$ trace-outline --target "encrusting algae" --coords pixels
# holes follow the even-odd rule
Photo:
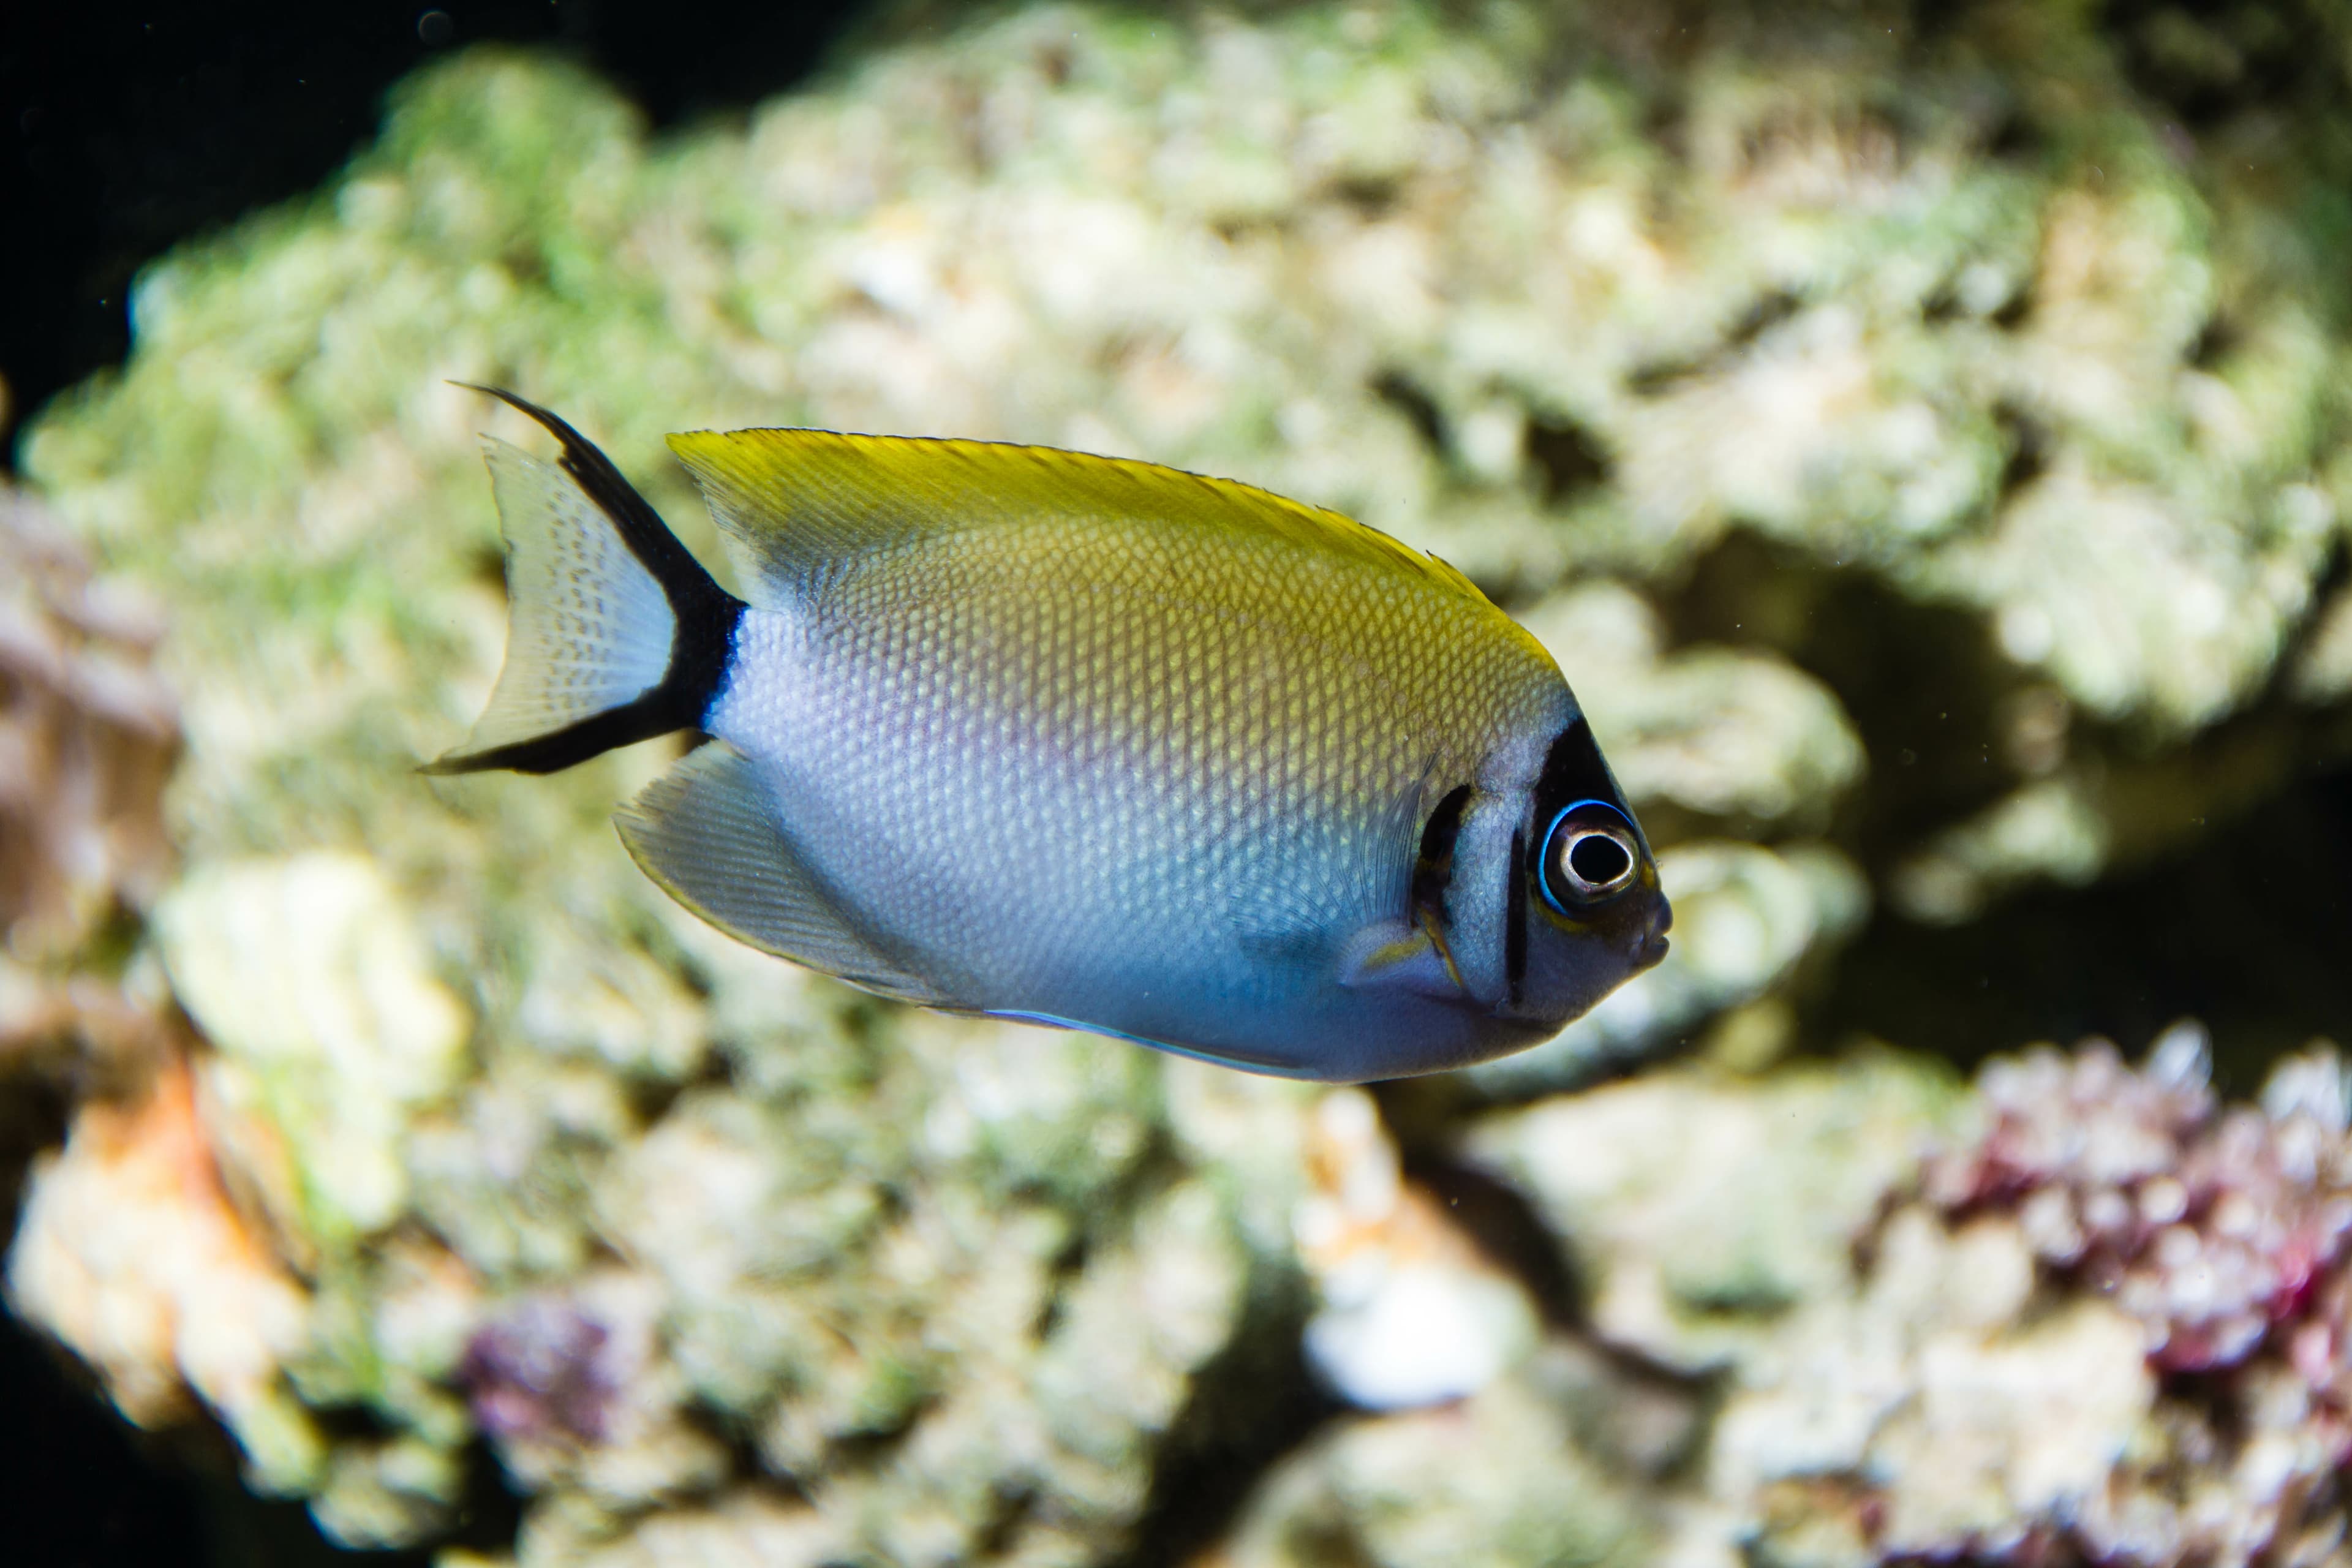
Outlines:
[[[11,1304],[87,1358],[137,1419],[202,1408],[234,1435],[255,1488],[297,1495],[347,1544],[440,1541],[490,1456],[523,1500],[516,1563],[1079,1563],[1539,1560],[1603,1563],[2186,1562],[2218,1550],[2319,1563],[2340,1539],[2334,1352],[2341,1247],[2308,1247],[2305,1288],[2274,1289],[2330,1193],[2342,1122],[2306,1062],[2255,1121],[2208,1103],[2147,1133],[2132,1069],[2042,1060],[1982,1084],[1883,1049],[1785,1066],[1872,909],[1981,931],[2020,889],[2101,881],[2254,810],[2346,742],[2344,333],[2336,21],[2283,51],[2219,12],[1723,8],[1654,21],[1616,8],[1366,3],[1132,13],[1075,5],[903,17],[746,122],[652,140],[612,90],[562,64],[480,50],[405,83],[375,144],[319,195],[175,253],[142,279],[131,363],[37,416],[22,463],[83,550],[169,601],[156,655],[186,739],[158,817],[167,710],[43,686],[37,725],[89,726],[127,806],[53,924],[12,925],[7,963],[53,1003],[47,1061],[96,1059],[107,1016],[134,1042],[35,1169],[9,1257]],[[1672,954],[1547,1047],[1364,1101],[1082,1038],[904,1009],[745,951],[668,900],[614,850],[609,811],[678,760],[656,740],[541,782],[416,777],[493,689],[506,602],[473,437],[537,437],[446,379],[520,386],[591,430],[701,559],[715,556],[663,433],[794,425],[1047,444],[1223,475],[1345,513],[1455,564],[1566,668],[1646,830],[1676,917]],[[2017,1083],[2048,1079],[2150,1162],[2121,1174],[2035,1163],[2015,1194],[1955,1175],[2040,1143]],[[2190,1386],[2150,1346],[2185,1322],[2230,1342]],[[1556,1093],[1687,1041],[1706,1061],[1577,1096]],[[2175,1289],[2197,1258],[2241,1271],[2192,1322]],[[1975,973],[1926,988],[1958,1032],[1979,1016]],[[1476,1341],[1414,1363],[1398,1312]],[[232,1300],[236,1334],[184,1343],[166,1325]],[[1369,1407],[1329,1416],[1312,1378]]]

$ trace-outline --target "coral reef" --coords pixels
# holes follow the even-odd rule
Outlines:
[[[1586,1357],[1565,1346],[1447,1408],[1342,1421],[1289,1458],[1266,1480],[1213,1562],[1234,1568],[1300,1568],[1334,1562],[1361,1563],[1384,1568],[1434,1568],[1462,1562],[1629,1564],[1648,1561],[1658,1542],[1630,1479],[1601,1457],[1579,1421],[1622,1392]]]
[[[1306,1325],[1303,1348],[1310,1366],[1337,1395],[1360,1407],[1385,1410],[1437,1405],[1476,1393],[1523,1355],[1538,1335],[1538,1313],[1520,1282],[1481,1255],[1425,1188],[1404,1182],[1399,1158],[1368,1092],[1342,1090],[1327,1095],[1316,1107],[1308,1149],[1310,1185],[1293,1219],[1300,1257],[1316,1287],[1321,1307]]]
[[[1825,659],[1804,610],[1820,567],[1866,574],[1906,600],[1965,608],[1985,646],[1947,667],[1937,761],[1977,760],[1964,776],[1882,781],[1930,797],[1905,852],[2020,789],[2066,801],[2087,831],[1987,830],[1896,887],[1918,914],[1962,919],[2000,887],[2148,852],[2186,829],[2132,786],[2159,751],[2253,703],[2311,611],[2342,511],[2340,293],[2299,140],[2212,123],[2199,142],[2137,111],[2096,37],[2020,7],[1979,6],[1940,31],[1897,5],[1754,22],[1732,7],[1675,42],[1578,8],[1496,8],[1479,20],[1396,4],[1141,21],[1085,9],[1040,8],[871,53],[824,87],[768,106],[747,131],[647,147],[623,105],[564,72],[478,55],[407,88],[381,143],[307,214],[257,223],[152,271],[136,300],[142,354],[118,389],[37,423],[27,462],[95,539],[132,551],[168,520],[188,542],[299,517],[301,582],[341,582],[338,608],[409,660],[346,658],[341,675],[377,690],[398,744],[430,750],[464,712],[466,683],[421,710],[436,668],[489,662],[489,613],[415,627],[369,584],[431,580],[450,556],[422,514],[482,538],[463,435],[485,416],[442,377],[514,380],[609,437],[629,468],[660,475],[656,436],[683,416],[1013,437],[1150,455],[1324,500],[1447,554],[1523,602],[1575,572],[1616,571],[1668,590],[1728,534],[1758,539],[1804,572],[1706,573],[1676,628]],[[1659,798],[1702,812],[1773,813],[1715,781],[1650,779]],[[183,551],[191,589],[255,574],[239,552]],[[2226,812],[2282,776],[2275,760],[2255,778],[2210,781]],[[1814,811],[1850,771],[1834,748],[1815,781]],[[2293,689],[2331,699],[2324,658]],[[2259,177],[2203,180],[2224,155]]]
[[[1472,1131],[1467,1155],[1512,1181],[1571,1251],[1589,1298],[1586,1314],[1599,1333],[1664,1365],[1698,1373],[1739,1358],[1788,1305],[1832,1295],[1849,1272],[1853,1245],[1891,1192],[1916,1169],[1923,1141],[1949,1111],[1952,1089],[1927,1065],[1890,1056],[1791,1069],[1760,1083],[1670,1072],[1482,1120]]]
[[[34,499],[19,491],[0,492],[0,675],[6,680],[0,755],[0,918],[11,953],[25,959],[71,953],[87,943],[117,904],[143,902],[159,883],[169,859],[160,807],[162,790],[179,747],[173,701],[146,667],[162,626],[160,607],[113,583],[93,580],[87,553]]]
[[[162,623],[158,605],[118,582],[93,576],[89,554],[32,495],[0,486],[0,1213],[14,1213],[19,1178],[35,1150],[54,1138],[55,1101],[79,1089],[135,1087],[164,1047],[159,977],[132,953],[123,927],[161,885],[172,864],[161,799],[180,744],[175,705],[148,665]]]
[[[2184,1025],[2158,1042],[2144,1070],[2125,1068],[2111,1045],[2095,1041],[2070,1058],[2044,1050],[1990,1067],[1981,1080],[1983,1131],[1973,1142],[1942,1153],[1927,1170],[1925,1200],[1962,1223],[1992,1216],[2013,1233],[2046,1281],[2101,1299],[2132,1321],[2144,1358],[2172,1392],[2105,1490],[2076,1512],[2042,1521],[2048,1537],[2071,1542],[2088,1561],[2315,1563],[2335,1560],[2352,1539],[2342,1475],[2352,1444],[2352,1142],[2346,1068],[2331,1047],[2281,1061],[2254,1106],[2221,1108],[2207,1084],[2210,1052],[2200,1030]]]
[[[2340,1548],[2351,1279],[2342,1075],[2323,1051],[2282,1066],[2261,1109],[2222,1109],[2186,1034],[2135,1071],[2100,1048],[1996,1065],[1976,1087],[1889,1047],[1822,1054],[1813,1008],[1869,920],[1983,926],[2021,889],[2087,884],[2197,840],[2352,743],[2346,419],[2342,16],[2315,9],[2296,48],[2231,7],[1613,7],[1306,2],[1244,9],[901,11],[816,84],[727,125],[653,140],[610,89],[562,63],[480,50],[405,83],[376,144],[315,197],[180,250],[141,280],[131,363],[38,414],[23,460],[72,539],[0,501],[0,1145],[44,1143],[7,1259],[9,1302],[88,1363],[133,1421],[217,1420],[260,1491],[299,1497],[346,1544],[440,1540],[489,1461],[523,1500],[515,1563],[1297,1562],[2319,1562]],[[481,705],[504,624],[493,515],[472,434],[530,435],[454,380],[513,384],[595,435],[699,548],[710,531],[657,437],[681,426],[782,423],[1039,440],[1181,462],[1343,508],[1461,564],[1558,653],[1655,840],[1677,917],[1672,958],[1549,1044],[1433,1089],[1322,1096],[1076,1037],[909,1014],[729,944],[643,882],[611,837],[610,806],[676,755],[657,742],[544,781],[416,776]],[[90,582],[83,553],[170,600],[167,638]],[[1968,1020],[1982,974],[1949,973],[1918,1004]],[[1565,1095],[1684,1044],[1704,1062]]]
[[[127,1105],[99,1100],[81,1109],[66,1148],[38,1167],[7,1262],[6,1289],[13,1307],[52,1330],[101,1375],[116,1405],[134,1422],[161,1426],[208,1409],[238,1431],[255,1477],[264,1480],[318,1464],[322,1446],[311,1421],[283,1384],[282,1366],[306,1340],[308,1295],[264,1237],[245,1223],[220,1183],[189,1073],[176,1060],[160,1068],[143,1099]]]
[[[2256,1105],[2223,1108],[2210,1090],[2202,1032],[2183,1025],[2131,1069],[2105,1041],[1990,1062],[1972,1092],[1916,1063],[1887,1056],[1780,1068],[1755,1081],[1687,1067],[1480,1120],[1465,1152],[1526,1192],[1585,1287],[1581,1322],[1626,1364],[1557,1334],[1451,1411],[1356,1419],[1321,1437],[1267,1479],[1234,1531],[1233,1563],[1307,1562],[1339,1541],[1361,1562],[1402,1565],[1446,1560],[1445,1549],[1519,1560],[1853,1567],[1936,1562],[2182,1568],[2202,1563],[2336,1563],[2352,1536],[2342,1472],[2352,1445],[2344,1345],[2352,1327],[2352,1150],[2345,1068],[2326,1047],[2280,1063]],[[1528,1499],[1566,1497],[1580,1507],[1522,1519]],[[1659,1371],[1718,1379],[1711,1415],[1702,1383],[1677,1384]]]
[[[1808,1305],[1767,1355],[1748,1360],[1715,1432],[1712,1481],[1717,1491],[1752,1490],[1762,1561],[1801,1563],[1951,1560],[2158,1564],[2337,1562],[2349,1538],[2341,1467],[2352,1447],[2343,1368],[2352,1164],[2344,1068],[2326,1048],[2279,1064],[2258,1105],[2222,1109],[2208,1089],[2202,1033],[2184,1026],[2157,1043],[2144,1069],[2128,1069],[2104,1041],[2066,1057],[2047,1049],[1987,1067],[1968,1132],[1928,1161],[1915,1193],[1867,1233],[1866,1282],[1851,1300]]]

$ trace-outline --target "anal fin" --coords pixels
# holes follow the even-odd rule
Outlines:
[[[885,995],[914,1002],[937,1001],[932,990],[845,916],[784,832],[773,791],[754,761],[723,742],[712,741],[698,748],[617,813],[614,820],[625,846],[645,873],[673,898],[717,928],[741,942]]]

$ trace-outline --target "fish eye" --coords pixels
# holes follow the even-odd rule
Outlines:
[[[1577,803],[1558,814],[1549,828],[1543,851],[1539,884],[1548,901],[1562,914],[1603,901],[1625,890],[1638,877],[1641,857],[1639,842],[1629,820],[1605,802],[1589,800]]]

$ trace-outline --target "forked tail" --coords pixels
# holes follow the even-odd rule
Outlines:
[[[504,663],[488,707],[461,748],[425,766],[424,773],[444,775],[499,768],[547,774],[625,744],[699,725],[723,675],[742,603],[721,589],[603,454],[561,418],[510,393],[478,386],[537,421],[562,443],[562,456],[551,465],[493,437],[482,437],[505,539],[510,627]]]

